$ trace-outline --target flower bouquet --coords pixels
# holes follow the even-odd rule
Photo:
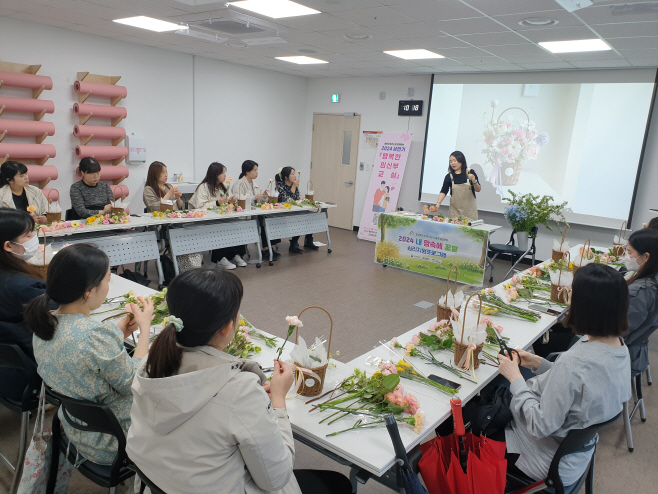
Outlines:
[[[88,226],[93,226],[115,224],[124,224],[129,222],[130,218],[128,214],[124,211],[115,213],[111,213],[99,214],[88,217],[86,221]]]
[[[166,211],[153,211],[152,214],[153,218],[158,219],[165,219],[194,218],[199,218],[203,217],[207,215],[207,210],[196,210],[192,211],[188,210],[178,211],[168,210]]]
[[[307,184],[307,191],[305,195],[305,199],[310,201],[314,201],[314,188],[313,183],[310,179]],[[301,171],[297,173],[301,174]]]
[[[525,232],[532,234],[533,229],[540,224],[545,226],[548,230],[552,230],[549,223],[552,222],[557,225],[561,222],[567,223],[563,213],[567,203],[566,201],[560,204],[551,204],[553,197],[546,195],[542,196],[530,194],[518,194],[510,190],[509,193],[511,198],[506,197],[502,199],[510,206],[505,208],[505,217],[517,232]]]
[[[78,228],[82,229],[85,226],[79,221],[55,221],[55,222],[44,224],[35,224],[35,231],[42,230],[46,232],[52,232],[68,228],[78,229]]]
[[[608,252],[599,251],[593,248],[591,249],[594,254],[595,258],[594,262],[604,264],[613,264],[620,265],[619,257],[612,254],[612,248],[610,248]]]
[[[422,376],[414,366],[406,360],[402,359],[396,364],[389,361],[382,361],[380,364],[380,369],[383,375],[393,374],[397,374],[401,377],[410,380],[416,381],[435,388],[451,396],[457,394],[458,390],[445,386]]]
[[[249,326],[241,326],[236,330],[234,338],[231,342],[223,351],[228,354],[240,358],[246,358],[250,356],[261,352],[261,347],[254,345],[250,336]]]
[[[267,190],[269,201],[269,203],[274,204],[278,203],[278,198],[279,194],[276,188],[276,185],[274,180],[273,179],[269,179],[269,184]]]
[[[556,262],[551,260],[549,264],[549,269],[551,281],[551,300],[563,303],[570,304],[571,294],[571,288],[573,281],[573,263],[563,260]],[[569,253],[567,253],[567,258],[570,258]]]
[[[580,246],[578,255],[574,257],[572,271],[574,275],[579,268],[596,261],[596,256],[591,248],[591,243],[589,239],[587,239],[584,245],[581,248]]]
[[[538,133],[535,124],[523,109],[516,107],[508,108],[500,113],[498,118],[494,123],[494,115],[495,109],[498,105],[498,100],[491,100],[492,113],[490,121],[485,124],[485,128],[483,132],[485,148],[483,152],[486,156],[484,166],[488,173],[487,179],[497,190],[499,194],[503,195],[502,186],[512,186],[518,184],[522,167],[526,160],[536,160],[541,148],[550,142],[550,137],[546,132]],[[504,114],[511,110],[519,110],[525,115],[525,119],[516,119],[512,117],[504,117]]]
[[[503,301],[495,292],[495,288],[489,288],[481,290],[482,301],[482,310],[485,315],[507,315],[527,320],[532,322],[536,322],[540,319],[535,312],[517,307]]]
[[[621,226],[619,235],[615,235],[613,241],[612,254],[616,256],[622,256],[626,251],[628,245],[628,241],[625,237],[627,232],[627,224],[625,220]]]
[[[457,292],[456,287],[457,289],[458,268],[455,266],[451,266],[447,278],[447,292],[437,303],[437,322],[446,319],[452,319],[461,306],[464,299],[463,291]],[[455,278],[453,286],[454,292],[449,289],[449,284],[453,268],[455,271]]]
[[[565,226],[562,237],[561,241],[559,243],[555,238],[553,243],[552,256],[553,261],[558,261],[564,258],[565,253],[569,251],[569,242],[565,242],[565,238],[568,226]]]
[[[474,370],[479,367],[479,354],[482,349],[486,336],[486,325],[481,323],[480,319],[482,311],[482,302],[478,306],[478,311],[477,324],[470,326],[466,326],[466,315],[470,300],[475,295],[481,300],[481,296],[477,293],[472,295],[464,302],[457,320],[451,320],[454,337],[454,363],[459,368],[471,371],[475,380]]]

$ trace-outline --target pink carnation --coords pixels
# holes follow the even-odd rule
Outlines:
[[[102,223],[105,225],[107,225],[111,223],[107,220],[104,220]]]
[[[395,365],[391,362],[383,362],[380,366],[381,371],[383,376],[387,376],[393,374],[397,374],[397,369]]]
[[[411,414],[415,415],[420,408],[420,404],[417,398],[411,394],[407,394],[405,397],[406,402],[407,400],[408,408],[404,410]]]
[[[420,342],[420,337],[418,335],[414,335],[411,340],[411,343],[415,346],[417,346]]]
[[[237,208],[237,212],[242,212],[243,210],[239,205]]]

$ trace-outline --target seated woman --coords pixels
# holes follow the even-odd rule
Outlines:
[[[216,207],[222,204],[231,203],[235,203],[235,196],[229,196],[229,191],[225,183],[227,170],[225,166],[219,163],[215,162],[209,165],[205,178],[199,185],[189,202],[191,207],[197,209],[206,209]],[[236,265],[243,267],[248,265],[242,258],[246,252],[246,246],[237,246],[213,250],[212,253],[211,261],[224,269],[235,269]]]
[[[285,398],[293,382],[292,370],[287,364],[275,360],[273,378],[269,383],[256,362],[249,362],[227,354],[221,351],[233,340],[238,323],[243,292],[241,281],[231,273],[209,268],[199,268],[182,274],[174,279],[167,292],[167,302],[171,315],[168,324],[153,343],[145,365],[140,368],[133,384],[134,401],[131,415],[132,423],[127,439],[127,454],[152,482],[173,492],[202,492],[247,493],[279,491],[292,494],[300,492],[293,474],[294,444]]]
[[[637,375],[643,372],[649,365],[648,351],[649,337],[658,327],[658,231],[646,228],[635,232],[629,237],[627,255],[622,259],[629,271],[636,273],[628,281],[630,297],[628,315],[628,332],[623,336],[630,354],[632,375]]]
[[[147,175],[146,183],[143,193],[143,200],[148,212],[159,211],[162,200],[171,201],[174,203],[167,209],[175,210],[179,210],[183,209],[182,192],[178,190],[177,186],[167,183],[168,177],[167,167],[161,162],[155,161],[150,164]]]
[[[114,195],[108,183],[100,180],[101,174],[101,167],[98,161],[94,158],[88,157],[81,160],[79,164],[78,171],[81,176],[81,180],[71,185],[70,192],[71,202],[75,215],[72,219],[85,219],[93,215],[107,213],[111,211]]]
[[[22,163],[15,161],[7,161],[0,166],[0,208],[13,208],[24,211],[29,212],[37,223],[47,223],[46,214],[48,207],[48,203],[45,197],[39,188],[29,185],[28,168]],[[28,211],[29,206],[37,209],[34,212]]]
[[[282,167],[279,171],[275,178],[277,190],[279,194],[279,202],[284,203],[291,199],[296,200],[300,200],[299,185],[299,180],[296,176],[295,168],[290,167]],[[296,253],[303,253],[304,251],[298,246],[299,236],[291,237],[289,251]],[[313,242],[313,235],[308,233],[305,237],[304,247],[314,250],[320,249]]]
[[[39,271],[26,261],[38,251],[38,239],[34,230],[35,224],[33,217],[26,212],[16,209],[0,208],[0,301],[0,343],[18,345],[25,354],[33,360],[32,335],[23,322],[23,306],[45,292],[46,284],[40,277]],[[26,384],[25,378],[21,373],[11,369],[0,368],[0,396],[20,400]],[[56,309],[58,305],[51,301],[50,309]]]
[[[27,305],[25,311],[25,323],[34,332],[33,345],[39,374],[47,385],[57,392],[72,398],[92,401],[108,405],[126,433],[129,427],[132,402],[131,384],[136,371],[148,350],[153,305],[150,300],[139,299],[145,309],[130,303],[129,310],[134,316],[127,315],[116,324],[109,322],[100,322],[90,317],[91,311],[98,309],[104,302],[109,290],[110,273],[109,260],[106,254],[92,245],[83,243],[69,246],[57,253],[49,265],[46,291]],[[82,457],[95,463],[110,465],[117,453],[117,441],[112,436],[76,430],[68,425],[60,409],[59,415],[64,431]],[[139,326],[141,333],[132,359],[127,353],[123,343]],[[58,302],[59,308],[51,313],[50,302]]]
[[[519,349],[521,365],[532,369],[538,376],[526,381],[522,378],[517,355],[514,360],[499,354],[499,371],[510,383],[512,420],[505,430],[508,454],[519,455],[508,458],[508,468],[513,464],[532,479],[541,480],[546,478],[551,461],[559,446],[570,430],[581,429],[610,420],[621,412],[623,404],[631,398],[629,353],[621,338],[627,327],[628,288],[622,275],[611,267],[592,263],[577,270],[573,283],[572,302],[566,325],[577,334],[585,336],[553,363]],[[587,450],[569,455],[560,463],[560,476],[565,486],[571,486],[580,479],[589,464],[593,451]]]
[[[255,179],[258,177],[258,164],[252,160],[245,160],[242,165],[242,171],[238,179],[232,187],[232,195],[239,199],[250,197],[256,202],[268,202],[268,191],[261,192],[261,188]],[[264,258],[269,258],[269,249],[267,245],[267,236],[266,236],[263,216],[258,216],[258,221],[260,225],[262,254]],[[281,255],[274,251],[273,254],[273,260],[277,260]],[[274,240],[270,243],[273,245],[279,243],[281,240]]]

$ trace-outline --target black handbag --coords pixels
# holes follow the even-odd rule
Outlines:
[[[504,428],[513,418],[510,407],[512,395],[508,387],[497,386],[499,387],[490,387],[483,389],[479,397],[474,399],[475,403],[470,403],[465,407],[463,412],[464,418],[464,423],[470,422],[472,432],[477,435],[481,435],[490,436]]]
[[[161,263],[163,272],[163,277],[164,279],[163,286],[168,286],[175,277],[176,276],[173,261],[166,253],[160,256]]]

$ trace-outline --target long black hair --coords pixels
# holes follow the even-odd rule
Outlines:
[[[242,171],[239,177],[239,179],[243,178],[246,174],[247,173],[253,170],[254,168],[260,166],[255,161],[251,160],[247,160],[242,163]]]
[[[0,270],[16,273],[24,274],[35,279],[41,279],[38,269],[12,253],[5,250],[4,245],[7,241],[11,242],[15,242],[17,238],[34,230],[35,224],[33,217],[28,213],[24,211],[11,208],[0,208]]]
[[[629,330],[627,318],[629,299],[629,291],[624,277],[616,270],[606,265],[595,263],[590,263],[576,271],[573,282],[571,304],[566,324],[575,334],[597,336],[601,337],[620,336]]]
[[[24,317],[26,325],[38,338],[47,341],[53,339],[59,320],[49,312],[49,301],[52,300],[61,306],[72,303],[84,297],[87,291],[98,287],[107,274],[109,267],[109,258],[105,253],[92,244],[82,243],[71,245],[59,251],[53,258],[48,267],[46,292],[33,300],[25,306]]]
[[[0,186],[7,185],[12,181],[17,174],[24,174],[28,172],[28,168],[22,163],[15,161],[7,161],[0,166],[0,171],[1,177]]]
[[[635,232],[630,236],[628,241],[632,248],[637,251],[640,256],[649,252],[649,260],[641,266],[639,270],[633,277],[628,280],[629,285],[638,279],[649,278],[654,279],[658,273],[658,231],[647,228]]]
[[[182,351],[178,345],[186,347],[195,347],[207,345],[219,331],[233,320],[236,324],[243,295],[243,287],[239,278],[230,272],[217,270],[212,267],[203,267],[184,272],[176,277],[169,286],[166,299],[170,314],[182,320],[183,329],[178,332],[173,324],[168,324],[154,341],[149,352],[146,368],[149,378],[162,378],[174,375],[181,365]]]
[[[454,151],[449,155],[456,159],[461,165],[461,171],[459,175],[466,177],[467,175],[467,162],[464,154],[460,151]],[[448,170],[453,176],[457,175],[449,164]]]
[[[285,166],[281,170],[275,177],[277,184],[281,184],[285,183],[285,182],[294,170],[294,168],[289,166]]]
[[[206,183],[210,192],[212,196],[216,195],[218,187],[223,193],[227,194],[228,190],[224,183],[217,184],[217,178],[228,169],[222,164],[217,162],[214,162],[209,165],[205,178],[202,181],[197,188]]]

